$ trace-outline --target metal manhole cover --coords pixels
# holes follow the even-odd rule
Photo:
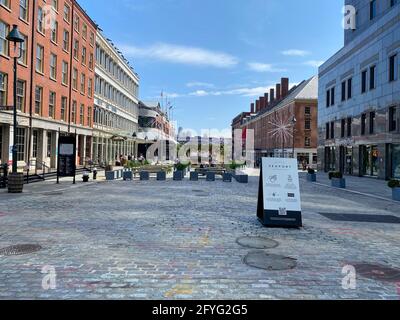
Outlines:
[[[374,280],[397,283],[400,282],[400,269],[396,269],[386,266],[382,265],[366,264],[355,264],[356,273],[362,276],[362,277]]]
[[[0,256],[12,256],[28,254],[36,252],[41,250],[43,248],[39,245],[29,244],[23,244],[21,245],[15,245],[0,249]]]
[[[244,259],[244,263],[249,266],[260,269],[271,271],[278,271],[289,270],[294,269],[297,265],[296,259],[279,255],[271,254],[261,251],[254,251],[249,253]]]
[[[240,245],[247,248],[260,249],[266,249],[275,248],[280,244],[276,241],[263,237],[251,237],[245,236],[237,239],[236,242]]]
[[[335,213],[318,213],[321,215],[331,220],[337,221],[356,222],[382,223],[396,224],[400,224],[400,218],[397,217],[392,215],[381,215],[359,214],[355,214]]]

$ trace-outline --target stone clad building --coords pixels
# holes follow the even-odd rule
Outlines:
[[[356,14],[348,17],[354,20],[353,29],[347,28],[344,32],[345,46],[322,65],[319,70],[319,144],[318,148],[319,160],[319,169],[327,171],[336,170],[349,175],[377,177],[381,179],[400,178],[400,83],[399,76],[400,66],[399,62],[400,50],[400,8],[399,1],[387,0],[346,0],[345,4],[353,7]]]
[[[4,0],[0,2],[0,107],[13,106],[13,68],[12,57],[18,54],[5,38],[13,24],[18,25],[20,32],[25,38],[18,67],[17,95],[18,125],[17,131],[18,165],[20,169],[30,167],[44,166],[55,168],[57,160],[57,148],[58,132],[77,132],[77,163],[83,165],[86,158],[91,157],[91,144],[93,117],[94,73],[94,52],[97,26],[75,0],[46,1],[42,0],[32,1],[25,0],[17,1]],[[12,159],[11,149],[13,141],[12,111],[2,110],[0,114],[0,163],[11,163]]]
[[[255,161],[258,166],[262,157],[296,157],[300,163],[306,162],[310,166],[316,166],[317,162],[317,109],[318,77],[315,76],[300,83],[289,90],[289,78],[282,78],[280,84],[277,84],[275,89],[270,89],[270,92],[259,98],[256,102],[251,104],[250,112],[241,113],[232,121],[233,139],[235,139],[235,129],[241,129],[243,142],[243,147],[245,147],[245,141],[248,135],[248,130],[254,130]]]

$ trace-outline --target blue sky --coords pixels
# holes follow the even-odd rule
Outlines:
[[[270,86],[278,82],[282,76],[290,77],[290,83],[297,83],[317,73],[317,65],[339,50],[343,43],[343,31],[341,27],[343,1],[338,0],[157,0],[80,0],[80,3],[100,26],[104,32],[123,52],[141,78],[140,89],[140,99],[146,101],[159,99],[162,90],[174,106],[174,118],[180,126],[199,131],[203,129],[229,129],[232,118],[239,113],[248,110],[250,104]]]

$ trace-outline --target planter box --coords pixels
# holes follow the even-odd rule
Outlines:
[[[230,173],[223,173],[223,182],[232,182],[232,174]]]
[[[23,191],[24,181],[24,177],[22,173],[13,173],[9,175],[8,176],[8,192],[11,193],[22,193]]]
[[[214,180],[215,182],[215,173],[213,172],[208,172],[206,176],[206,180],[209,181],[213,182]]]
[[[193,181],[198,181],[199,177],[199,176],[198,172],[190,172],[190,180]]]
[[[317,177],[316,174],[307,174],[307,181],[311,182],[315,182],[317,181]]]
[[[346,188],[346,180],[344,178],[340,179],[336,178],[332,178],[331,183],[332,187],[341,188]]]
[[[114,180],[115,178],[115,171],[107,171],[105,172],[106,180],[109,181]]]
[[[248,183],[248,175],[235,175],[234,177],[238,183]]]
[[[178,181],[182,181],[184,176],[184,172],[182,171],[174,171],[173,176],[173,180]]]
[[[166,172],[164,171],[159,171],[161,172],[157,172],[157,181],[165,181],[166,179]]]
[[[123,174],[123,179],[124,181],[129,180],[133,180],[133,172],[131,171],[124,171]]]
[[[140,174],[140,179],[141,181],[145,181],[149,180],[149,172],[145,171],[141,171]]]
[[[396,201],[400,201],[400,189],[399,187],[397,188],[393,188],[392,191],[392,199]]]

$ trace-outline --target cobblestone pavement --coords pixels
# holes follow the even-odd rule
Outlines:
[[[299,230],[267,229],[261,226],[256,217],[258,178],[250,176],[250,184],[199,181],[133,182],[114,181],[68,187],[55,192],[28,193],[21,195],[0,194],[0,248],[18,244],[40,244],[44,249],[35,253],[18,256],[0,256],[0,299],[228,299],[400,299],[400,283],[377,281],[357,275],[356,290],[345,290],[342,286],[344,265],[360,263],[380,264],[394,268],[400,268],[400,224],[363,223],[333,221],[321,216],[318,212],[371,214],[400,216],[400,205],[393,202],[368,197],[301,181],[304,228]],[[297,259],[297,267],[289,271],[267,271],[250,267],[243,263],[245,255],[254,250],[237,245],[236,239],[245,235],[267,237],[278,242],[279,246],[265,251]],[[56,288],[47,290],[42,288],[43,268],[56,271]]]

